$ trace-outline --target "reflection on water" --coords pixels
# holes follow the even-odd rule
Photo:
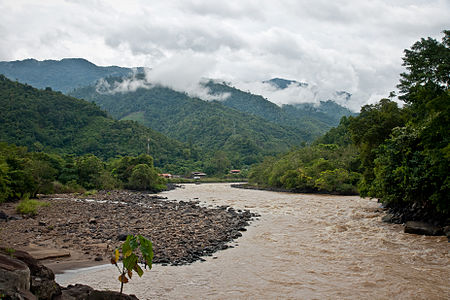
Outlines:
[[[228,205],[238,209],[249,209],[260,214],[260,219],[253,222],[243,236],[231,244],[236,246],[218,253],[202,262],[177,267],[156,265],[141,278],[133,278],[125,287],[125,292],[134,294],[141,299],[171,299],[200,298],[219,299],[238,298],[267,299],[271,298],[296,299],[338,299],[342,298],[399,299],[450,299],[449,266],[449,245],[445,237],[429,237],[404,234],[401,226],[381,223],[376,201],[352,196],[342,196],[294,194],[249,190],[233,189],[227,184],[202,184],[198,185],[187,185],[183,188],[163,193],[168,199],[187,200],[197,198],[204,206]],[[107,266],[58,276],[57,281],[63,285],[83,283],[98,289],[119,290],[117,269]]]

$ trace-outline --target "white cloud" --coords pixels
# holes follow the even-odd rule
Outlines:
[[[422,37],[440,38],[442,30],[449,28],[450,2],[446,0],[375,0],[371,1],[343,0],[330,1],[322,0],[311,1],[301,0],[231,0],[227,1],[193,0],[179,1],[175,0],[153,1],[138,0],[124,1],[115,0],[75,1],[48,0],[44,1],[16,0],[12,1],[0,1],[0,10],[4,12],[0,26],[0,60],[12,60],[29,58],[44,59],[60,59],[66,57],[83,57],[99,65],[140,66],[151,67],[156,73],[148,75],[154,80],[163,82],[177,89],[186,88],[189,93],[201,95],[205,92],[192,80],[204,77],[220,78],[234,82],[256,82],[276,77],[282,77],[310,83],[325,91],[345,90],[353,94],[352,101],[348,106],[355,108],[395,89],[401,70],[401,58],[403,50]],[[284,95],[271,95],[278,101],[290,102],[311,97],[304,91],[293,90],[283,91]]]

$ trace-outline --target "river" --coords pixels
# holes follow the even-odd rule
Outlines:
[[[236,247],[215,253],[205,261],[183,266],[164,266],[156,265],[141,278],[135,277],[123,288],[126,293],[134,294],[141,299],[363,299],[450,299],[450,245],[445,237],[431,237],[405,234],[401,225],[386,224],[380,221],[379,205],[376,201],[353,196],[343,196],[283,193],[230,188],[230,184],[202,184],[198,185],[186,185],[182,188],[162,193],[166,197],[173,200],[199,200],[205,206],[228,205],[238,209],[248,209],[261,215],[259,219],[252,222],[243,236],[229,244]],[[57,276],[58,283],[65,285],[77,283],[87,284],[98,289],[119,290],[117,270],[108,265],[93,268],[73,271]]]

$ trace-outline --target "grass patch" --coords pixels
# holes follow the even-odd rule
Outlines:
[[[19,213],[23,215],[33,216],[37,215],[38,208],[41,207],[46,207],[50,206],[50,203],[46,202],[42,202],[34,199],[28,199],[28,197],[26,197],[26,198],[20,201],[16,208],[17,213]]]
[[[85,192],[85,193],[82,195],[86,197],[88,196],[92,196],[97,194],[98,192],[98,191],[94,189],[95,190],[90,190]]]

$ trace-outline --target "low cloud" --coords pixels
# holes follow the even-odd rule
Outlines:
[[[135,72],[128,78],[126,78],[119,82],[109,83],[105,80],[100,80],[96,87],[97,92],[102,93],[120,93],[133,92],[140,88],[150,89],[156,86],[162,86],[170,88],[176,91],[188,94],[191,97],[199,98],[206,101],[217,100],[223,100],[229,97],[229,93],[217,94],[211,94],[210,89],[203,85],[208,80],[208,74],[215,63],[215,60],[207,56],[190,52],[180,55],[176,55],[166,59],[153,68],[144,68],[144,77],[140,76]]]
[[[290,84],[285,88],[281,89],[269,82],[235,82],[233,85],[241,90],[250,92],[254,94],[260,95],[266,98],[270,101],[280,106],[286,104],[311,103],[317,105],[322,101],[332,100],[341,105],[354,110],[358,109],[350,105],[351,94],[345,91],[338,91],[320,87],[316,84],[295,82]]]

